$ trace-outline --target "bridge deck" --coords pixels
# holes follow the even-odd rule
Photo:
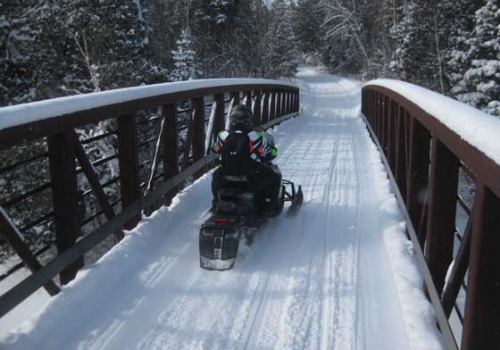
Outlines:
[[[210,176],[205,176],[181,195],[170,209],[164,208],[142,223],[132,234],[98,263],[84,272],[36,318],[21,329],[0,340],[11,349],[240,349],[409,349],[413,339],[407,333],[403,316],[406,311],[396,287],[398,277],[394,272],[393,252],[387,250],[387,235],[403,236],[400,220],[393,204],[382,205],[380,195],[387,185],[376,156],[376,152],[358,115],[360,107],[360,87],[352,82],[329,76],[305,76],[300,78],[302,104],[306,110],[301,117],[279,126],[275,133],[280,155],[277,162],[286,178],[303,185],[305,203],[298,217],[292,219],[281,217],[269,223],[259,232],[253,245],[242,249],[234,270],[222,273],[202,271],[198,265],[198,228],[206,216],[210,198]],[[426,349],[441,347],[437,341],[429,340]]]

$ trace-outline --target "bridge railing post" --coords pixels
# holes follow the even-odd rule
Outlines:
[[[252,91],[250,90],[245,90],[244,92],[244,96],[246,100],[246,105],[249,107],[253,106],[252,105]]]
[[[395,173],[396,163],[396,144],[397,140],[396,139],[397,135],[396,131],[397,117],[397,113],[398,105],[392,100],[390,100],[388,120],[388,152],[387,156],[392,172]]]
[[[194,163],[202,158],[205,154],[205,119],[204,98],[202,97],[191,100],[191,105],[194,112],[193,127],[192,149],[193,163]],[[206,171],[203,169],[195,173],[194,178],[197,179]]]
[[[473,217],[468,279],[461,350],[490,349],[497,349],[500,342],[500,255],[497,250],[500,245],[500,236],[499,232],[500,222],[500,200],[485,184],[479,183],[476,189]]]
[[[298,111],[297,106],[297,96],[296,92],[292,92],[291,97],[291,110],[292,112],[296,112]]]
[[[161,112],[165,119],[163,138],[162,142],[163,146],[163,169],[164,181],[167,181],[179,173],[179,144],[178,131],[177,108],[177,103],[171,103],[163,106]],[[171,201],[177,192],[175,188],[165,194],[164,202],[167,206],[171,204]]]
[[[287,93],[286,91],[282,91],[282,101],[281,106],[282,104],[281,110],[281,114],[282,116],[286,114],[287,112],[286,107]]]
[[[215,141],[217,136],[219,132],[224,130],[225,126],[225,103],[224,94],[218,94],[214,96],[214,99],[216,103],[216,107],[214,123],[213,130],[213,140]]]
[[[288,91],[284,91],[284,100],[283,111],[283,115],[285,115],[289,113],[290,111],[289,107],[290,93]]]
[[[410,118],[407,118],[406,111],[402,107],[398,107],[398,112],[396,126],[396,135],[397,139],[396,144],[396,156],[395,177],[403,199],[406,203],[407,197],[407,178],[408,156],[408,147],[407,147],[409,143],[407,129],[407,120]]]
[[[75,139],[77,135],[71,130],[48,137],[49,162],[52,191],[52,199],[55,223],[56,243],[58,254],[60,254],[73,246],[81,234],[80,223],[82,217],[79,206],[79,199],[77,185]],[[61,284],[66,284],[73,280],[79,269],[84,266],[84,260],[82,256],[59,273]]]
[[[453,259],[453,251],[455,228],[456,208],[459,166],[460,164],[457,158],[441,141],[434,137],[432,140],[432,154],[430,176],[428,188],[428,204],[427,225],[425,247],[425,253],[428,265],[434,281],[437,292],[441,294],[443,290],[448,269]]]
[[[272,89],[274,90],[270,90],[271,95],[270,99],[271,97],[270,111],[269,120],[274,120],[276,117],[276,90]]]
[[[423,250],[425,239],[425,225],[421,225],[422,218],[424,214],[424,204],[427,190],[429,169],[429,160],[430,144],[431,134],[412,116],[410,123],[410,133],[409,156],[407,194],[407,208],[418,235],[420,244]]]
[[[282,116],[286,114],[287,113],[286,108],[286,103],[287,93],[285,91],[281,91],[281,112],[280,116]]]
[[[254,120],[254,125],[261,125],[262,123],[261,103],[262,98],[261,91],[260,89],[256,89],[255,91],[254,89],[255,99],[253,114]]]
[[[274,118],[279,118],[281,115],[281,99],[280,101],[281,95],[279,90],[275,90],[275,114]]]
[[[268,89],[264,89],[263,91],[264,95],[263,102],[262,123],[264,124],[268,122],[270,119],[270,90]]]
[[[382,112],[383,104],[381,94],[377,92],[376,95],[375,101],[376,105],[375,107],[376,115],[376,130],[375,130],[377,137],[381,142],[382,138]],[[383,148],[383,144],[381,143],[382,148]]]
[[[232,92],[233,106],[239,105],[237,104],[240,104],[240,91],[234,91]]]
[[[195,129],[194,123],[195,125],[194,116],[194,112],[192,109],[188,116],[187,123],[187,130],[186,135],[182,149],[181,171],[184,171],[189,165],[190,156],[193,143],[194,127]]]
[[[379,94],[378,99],[378,118],[379,136],[380,144],[382,147],[382,152],[386,153],[385,152],[385,148],[384,143],[385,139],[384,134],[384,96],[381,95],[383,94]]]
[[[139,180],[138,138],[137,129],[137,116],[133,114],[129,115],[123,116],[117,119],[118,150],[119,156],[120,182],[120,188],[122,204],[122,210],[136,202],[141,196]],[[141,218],[140,215],[137,215],[125,225],[125,229],[129,230],[135,227]]]
[[[385,96],[383,97],[382,118],[382,146],[386,157],[388,156],[389,136],[389,128],[390,116],[389,114],[390,110],[389,106],[390,102],[389,97]]]

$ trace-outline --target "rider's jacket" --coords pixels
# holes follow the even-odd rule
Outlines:
[[[274,144],[274,140],[272,136],[262,131],[251,131],[247,133],[249,140],[249,145],[250,157],[254,160],[258,162],[267,162],[273,160],[277,155],[277,149]],[[231,132],[225,130],[218,133],[217,139],[214,146],[214,150],[216,153],[220,153],[224,144],[230,133],[244,133],[244,131],[240,130],[231,131]]]

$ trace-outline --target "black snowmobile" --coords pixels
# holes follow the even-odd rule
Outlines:
[[[262,223],[269,219],[261,211],[257,204],[256,194],[241,188],[224,187],[217,192],[219,200],[210,218],[202,224],[199,235],[200,267],[209,270],[228,270],[233,268],[238,251],[240,240],[243,236],[251,243],[254,233]],[[303,195],[300,184],[296,190],[295,183],[282,179],[281,204],[281,210],[283,210],[285,202],[292,202],[285,215],[294,217],[303,203]]]

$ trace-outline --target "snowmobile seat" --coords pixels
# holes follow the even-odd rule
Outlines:
[[[218,190],[217,194],[219,199],[216,204],[215,213],[224,215],[239,216],[245,216],[255,212],[256,208],[255,203],[255,194],[246,190],[238,188],[231,188],[223,188]]]
[[[245,201],[254,202],[256,198],[255,194],[252,192],[242,188],[230,187],[225,187],[218,190],[217,193],[219,200],[240,200]]]

